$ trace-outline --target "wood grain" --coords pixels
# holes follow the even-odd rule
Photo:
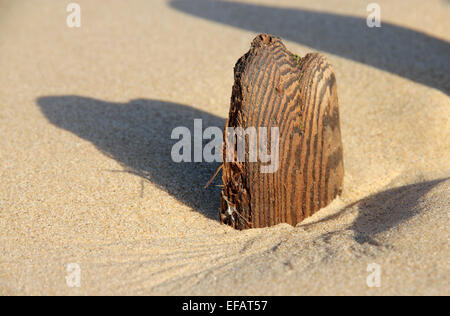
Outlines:
[[[226,127],[269,127],[279,127],[279,169],[273,173],[261,173],[261,162],[248,162],[248,153],[244,162],[226,162],[226,143],[224,143],[223,186],[220,216],[221,222],[239,229],[265,227],[283,223],[295,225],[329,203],[342,192],[344,170],[336,82],[334,73],[326,58],[317,53],[309,54],[302,58],[290,53],[279,39],[263,33],[255,38],[248,53],[239,59],[234,70],[235,81],[232,92],[231,105]]]

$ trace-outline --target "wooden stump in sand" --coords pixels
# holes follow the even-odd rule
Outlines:
[[[262,172],[262,167],[268,164],[260,161],[249,162],[249,135],[243,135],[247,142],[245,149],[245,161],[227,159],[227,150],[236,154],[237,150],[236,144],[228,145],[224,141],[223,186],[220,216],[221,222],[240,229],[265,227],[283,223],[295,225],[321,208],[329,204],[342,190],[344,170],[336,82],[334,72],[324,56],[314,53],[301,58],[289,52],[279,39],[263,33],[254,39],[249,52],[239,59],[234,69],[235,80],[232,92],[231,105],[226,127],[256,128],[259,141],[260,127],[266,127],[268,131],[267,138],[270,150],[271,127],[279,127],[279,165],[274,172]],[[226,140],[229,133],[226,129],[224,135]]]

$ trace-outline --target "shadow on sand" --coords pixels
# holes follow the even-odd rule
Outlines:
[[[448,95],[450,91],[450,43],[424,33],[382,21],[382,28],[368,28],[365,18],[313,11],[304,9],[285,8],[216,0],[171,0],[170,7],[194,16],[259,33],[269,33],[300,44],[375,67],[425,85],[439,89]],[[361,15],[366,15],[365,6],[361,6]],[[301,55],[308,53],[304,51]]]
[[[218,212],[220,201],[220,188],[211,185],[206,191],[204,186],[219,167],[219,163],[174,163],[171,158],[171,149],[176,140],[171,140],[171,133],[174,128],[180,126],[189,127],[193,136],[193,120],[199,118],[203,120],[203,127],[212,126],[222,127],[225,123],[224,119],[193,108],[189,106],[156,100],[140,99],[123,104],[103,101],[79,96],[47,96],[38,98],[37,102],[42,112],[52,124],[68,131],[92,143],[105,154],[119,162],[127,172],[137,175],[152,182],[198,212],[209,218],[218,220]],[[387,190],[370,196],[348,206],[338,213],[318,222],[333,220],[357,204],[359,209],[358,216],[350,228],[355,231],[355,239],[361,243],[375,243],[373,237],[396,226],[400,223],[411,218],[417,214],[417,206],[421,198],[434,187],[448,178],[409,185]],[[304,226],[312,226],[316,222]],[[216,178],[216,183],[221,181]]]
[[[218,219],[218,212],[220,201],[220,188],[212,185],[207,189],[203,188],[219,166],[219,163],[176,163],[171,160],[171,153],[172,145],[178,141],[171,139],[172,130],[179,125],[189,127],[193,136],[193,120],[199,118],[203,120],[204,127],[209,126],[223,127],[225,123],[224,119],[185,105],[155,100],[141,99],[133,100],[126,104],[109,102],[78,96],[47,96],[38,98],[37,102],[41,110],[51,123],[89,141],[105,154],[119,162],[123,167],[125,172],[130,172],[150,181],[205,216],[212,219]]]
[[[355,232],[355,240],[359,243],[366,243],[380,245],[374,238],[379,234],[389,230],[410,219],[419,214],[418,204],[425,195],[435,187],[444,182],[450,179],[450,178],[443,178],[430,181],[403,186],[397,188],[389,189],[362,199],[349,205],[336,214],[327,217],[316,222],[305,225],[302,227],[310,227],[316,224],[336,219],[357,205],[358,207],[358,215],[356,219],[349,228]]]

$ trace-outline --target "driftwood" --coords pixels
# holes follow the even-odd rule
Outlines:
[[[223,185],[220,215],[221,222],[240,229],[265,227],[283,223],[295,225],[327,205],[342,192],[344,170],[336,82],[334,72],[324,56],[314,53],[301,58],[288,51],[280,39],[263,33],[255,38],[248,53],[239,59],[234,70],[235,81],[232,92],[231,105],[226,127],[241,127],[245,130],[249,127],[267,127],[269,131],[267,140],[270,140],[270,127],[279,127],[279,167],[274,173],[262,173],[261,168],[266,164],[259,161],[227,161],[227,150],[236,153],[236,146],[224,143]],[[248,160],[250,147],[247,143],[245,155]],[[225,131],[225,140],[229,134]]]

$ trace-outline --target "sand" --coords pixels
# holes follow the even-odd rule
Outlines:
[[[311,295],[315,294],[398,295],[450,295],[449,212],[450,172],[450,43],[450,4],[446,1],[378,1],[382,10],[382,28],[370,29],[366,26],[366,7],[359,1],[295,1],[279,0],[235,2],[186,1],[77,1],[82,7],[82,28],[66,27],[66,1],[0,1],[0,295],[192,294],[197,295]],[[223,126],[228,113],[235,61],[248,50],[250,41],[261,31],[281,36],[288,49],[302,56],[316,50],[326,55],[336,72],[340,105],[345,167],[344,194],[327,207],[294,228],[285,223],[271,228],[236,231],[218,222],[220,178],[207,191],[202,188],[219,165],[204,163],[175,164],[170,157],[172,128],[179,126],[193,127],[193,118],[202,118],[204,126]],[[67,266],[73,262],[80,267],[81,286],[67,282]],[[379,267],[379,287],[368,287],[369,264]]]

